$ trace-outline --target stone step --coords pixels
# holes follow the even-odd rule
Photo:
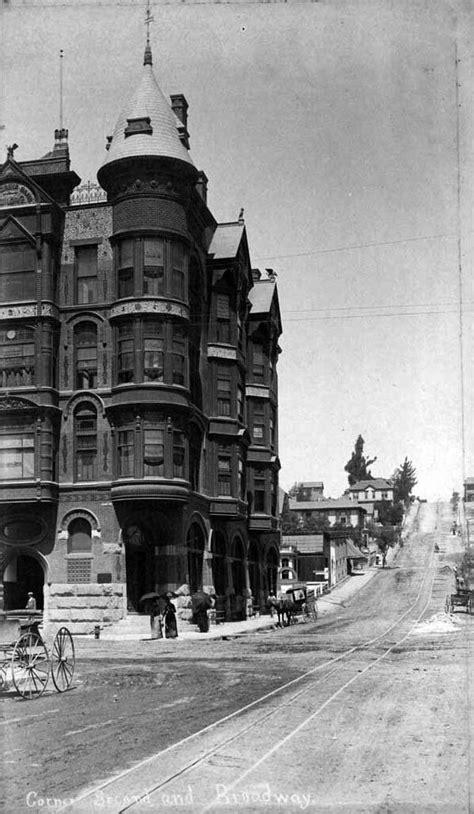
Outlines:
[[[120,638],[127,639],[136,639],[137,637],[150,638],[151,628],[149,615],[130,614],[124,619],[110,625],[102,625],[100,631],[100,636],[103,640]],[[178,619],[178,631],[197,631],[197,626],[185,620]]]

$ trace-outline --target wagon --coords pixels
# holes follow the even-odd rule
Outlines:
[[[50,676],[57,691],[62,693],[69,689],[74,674],[75,654],[72,636],[66,627],[61,627],[56,634],[52,643],[50,654],[39,630],[39,626],[42,620],[41,614],[25,611],[10,611],[0,614],[0,689],[8,689],[11,683],[20,696],[29,700],[39,697],[46,690]]]
[[[305,588],[293,588],[286,591],[286,595],[293,601],[293,618],[296,622],[296,617],[300,615],[303,622],[309,621],[316,621],[318,613],[315,595],[313,590]]]
[[[453,613],[455,608],[464,608],[469,615],[471,613],[473,597],[473,590],[458,588],[456,593],[448,594],[445,601],[445,609],[447,613]]]

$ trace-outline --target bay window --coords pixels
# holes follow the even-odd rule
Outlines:
[[[147,296],[152,297],[171,297],[186,301],[187,249],[183,243],[152,236],[148,237],[126,238],[119,241],[116,249],[117,293],[118,298]]]
[[[144,429],[144,473],[145,477],[149,476],[158,477],[163,477],[164,473],[164,431],[159,429]]]
[[[5,433],[0,435],[0,480],[11,480],[30,479],[34,478],[34,436],[33,432],[28,432],[22,433],[19,427],[16,432]]]
[[[34,335],[33,329],[12,327],[0,331],[0,387],[14,387],[34,384],[35,378]]]

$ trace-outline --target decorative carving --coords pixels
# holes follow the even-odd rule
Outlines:
[[[97,184],[88,181],[88,182],[77,187],[72,194],[70,201],[72,206],[105,202],[107,198],[105,191]]]
[[[0,399],[0,411],[15,410],[26,410],[39,409],[35,403],[28,401],[24,399],[13,397],[6,397]]]
[[[25,206],[36,202],[35,196],[31,190],[23,184],[12,182],[8,182],[0,185],[0,207]]]
[[[154,313],[167,314],[184,318],[189,320],[189,310],[187,306],[160,300],[147,300],[139,302],[127,302],[115,305],[111,308],[110,315],[111,318],[125,314],[130,314],[142,312],[145,313]]]

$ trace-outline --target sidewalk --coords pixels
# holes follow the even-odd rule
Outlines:
[[[197,628],[190,628],[179,629],[178,641],[192,641],[225,640],[248,634],[263,632],[269,632],[277,629],[277,620],[276,616],[272,618],[269,613],[243,620],[210,625],[209,632],[203,633],[199,632]],[[356,576],[349,576],[342,582],[336,586],[327,594],[317,599],[318,613],[321,616],[337,612],[338,608],[345,607],[346,603],[373,578],[381,567],[373,566]],[[173,640],[163,639],[152,640],[149,633],[142,630],[134,635],[125,637],[118,635],[114,637],[106,632],[100,638],[101,642],[116,642],[121,641],[125,644],[125,639],[131,642],[148,641],[169,642]],[[94,641],[92,635],[78,637],[79,641]]]

